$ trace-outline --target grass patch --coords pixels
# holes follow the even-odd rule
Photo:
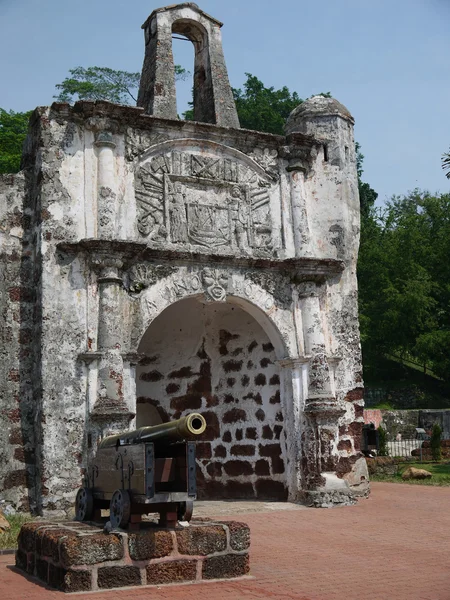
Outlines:
[[[21,526],[25,523],[33,519],[33,518],[30,514],[22,513],[17,513],[19,514],[11,515],[6,517],[8,521],[11,525],[11,528],[6,532],[0,533],[0,550],[9,549],[17,549],[17,539]]]
[[[417,485],[440,486],[450,486],[450,462],[441,463],[404,463],[399,465],[399,472],[395,475],[391,476],[379,474],[373,474],[370,479],[374,481],[400,483],[405,483]],[[421,480],[409,479],[411,480],[403,480],[402,477],[403,472],[409,467],[413,467],[419,469],[424,469],[432,473],[432,478]]]

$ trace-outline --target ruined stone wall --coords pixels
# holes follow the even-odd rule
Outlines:
[[[351,494],[347,482],[367,490],[359,452],[362,418],[362,382],[357,321],[356,256],[360,229],[352,128],[338,115],[325,122],[329,146],[326,160],[323,139],[292,130],[286,137],[226,128],[210,124],[163,120],[144,115],[142,109],[81,101],[73,107],[59,104],[35,112],[23,190],[35,217],[28,229],[32,267],[26,290],[29,296],[20,294],[20,311],[27,313],[32,302],[35,308],[28,333],[13,324],[13,343],[6,347],[10,392],[2,406],[4,419],[16,408],[17,382],[9,379],[19,367],[19,382],[23,381],[33,409],[24,416],[19,426],[26,429],[26,423],[34,422],[34,441],[25,440],[34,449],[35,472],[17,458],[8,464],[2,486],[15,505],[34,486],[38,510],[69,509],[98,437],[119,429],[133,428],[148,403],[136,403],[135,369],[140,360],[141,339],[166,308],[193,295],[224,312],[239,308],[258,322],[243,326],[212,321],[204,346],[199,333],[195,348],[179,343],[183,350],[175,364],[169,355],[162,364],[138,366],[138,397],[158,400],[169,416],[197,407],[188,389],[202,376],[201,365],[210,363],[211,391],[200,407],[216,417],[220,439],[203,446],[200,464],[206,490],[219,493],[283,497],[286,488],[291,499],[302,498],[302,489],[327,496],[328,503]],[[34,370],[28,376],[26,363],[17,368],[17,343],[31,339],[30,357]],[[239,336],[226,344],[228,355],[220,355],[220,330]],[[169,374],[190,366],[193,377],[180,377],[178,381]],[[153,370],[163,375],[159,381],[143,381],[140,376]],[[14,295],[8,300],[9,324],[14,321]],[[224,365],[243,361],[239,371],[227,373]],[[19,268],[13,260],[7,283],[15,279]],[[145,349],[147,359],[159,353]],[[170,339],[158,338],[172,350]],[[274,350],[264,352],[264,345],[273,344]],[[242,357],[231,354],[242,347]]]
[[[284,499],[286,495],[285,478],[285,438],[283,430],[284,417],[280,397],[279,369],[272,344],[258,323],[239,307],[231,307],[227,304],[205,304],[194,298],[173,304],[154,321],[143,338],[138,351],[146,354],[137,370],[137,427],[181,417],[193,410],[202,412],[208,423],[208,428],[197,446],[199,489],[200,497],[261,498]]]
[[[29,258],[24,255],[32,252],[32,248],[26,245],[24,237],[30,224],[30,215],[26,213],[24,197],[25,193],[25,175],[21,173],[17,175],[0,175],[0,343],[0,479],[3,499],[25,510],[29,508],[29,497],[27,488],[34,488],[34,456],[33,413],[30,391],[27,387],[30,377],[30,360],[32,336],[33,299],[30,283],[31,274],[28,268]]]

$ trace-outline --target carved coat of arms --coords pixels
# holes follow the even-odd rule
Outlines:
[[[238,248],[247,252],[253,249],[272,250],[272,230],[269,193],[270,181],[256,173],[249,167],[235,160],[190,152],[171,151],[163,155],[158,155],[141,164],[136,171],[135,184],[138,213],[138,231],[150,240],[187,245],[202,246],[211,249],[222,247]]]

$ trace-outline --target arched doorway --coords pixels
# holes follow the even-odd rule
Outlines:
[[[180,417],[192,410],[203,412],[209,427],[197,445],[199,498],[255,498],[286,499],[284,416],[280,396],[280,376],[274,348],[265,331],[252,315],[236,304],[225,302],[204,303],[194,296],[169,305],[151,324],[141,340],[139,352],[145,356],[137,370],[137,427]]]

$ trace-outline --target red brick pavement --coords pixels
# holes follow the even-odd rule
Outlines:
[[[251,578],[239,581],[219,582],[149,588],[133,588],[70,596],[76,599],[87,597],[91,600],[244,600],[249,599],[288,600],[450,600],[450,488],[376,483],[369,499],[360,501],[358,506],[333,509],[313,509],[305,511],[274,511],[232,516],[250,524],[252,537],[251,556]],[[13,563],[13,556],[1,556],[0,561],[0,600],[61,600],[68,595],[47,589],[10,568]]]

